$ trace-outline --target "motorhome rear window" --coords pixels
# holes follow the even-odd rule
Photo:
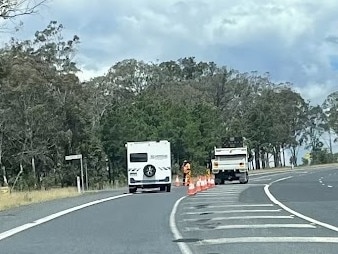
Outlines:
[[[131,154],[130,155],[130,162],[146,162],[148,161],[148,157],[147,153],[133,153]]]
[[[216,156],[218,157],[220,161],[234,160],[245,159],[246,157],[247,156],[243,154],[240,154],[236,155],[228,155]]]

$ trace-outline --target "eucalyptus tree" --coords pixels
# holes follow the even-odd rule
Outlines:
[[[327,118],[327,130],[329,134],[330,142],[330,151],[332,154],[331,134],[332,129],[337,136],[338,134],[338,91],[335,92],[331,93],[326,99],[323,104],[322,107]],[[334,141],[338,141],[337,139]]]
[[[1,57],[6,60],[7,74],[1,78],[3,106],[7,107],[8,121],[4,124],[13,128],[10,134],[11,144],[11,152],[8,163],[14,173],[19,168],[21,173],[25,167],[29,166],[32,170],[24,170],[24,176],[25,184],[29,186],[40,183],[41,176],[46,175],[53,169],[62,164],[64,153],[64,145],[62,141],[67,142],[70,137],[69,132],[74,133],[66,122],[73,121],[78,114],[73,112],[76,107],[69,106],[69,96],[78,96],[81,92],[78,79],[75,74],[78,70],[72,60],[75,48],[80,39],[76,36],[65,42],[61,36],[62,26],[53,20],[43,31],[37,31],[33,40],[20,41],[12,39],[3,51]],[[73,116],[68,115],[72,112]]]
[[[38,1],[34,0],[21,0],[17,1],[9,0],[2,0],[0,3],[0,19],[12,19],[19,16],[28,15],[36,13],[38,8],[39,7],[44,4],[47,0],[42,0]]]
[[[317,163],[318,157],[321,153],[324,147],[324,143],[321,139],[323,134],[325,133],[327,125],[326,118],[322,108],[318,105],[316,106],[309,106],[307,116],[308,114],[307,120],[307,124],[306,129],[304,134],[304,138],[306,146],[306,148],[310,149],[312,156],[313,163]]]

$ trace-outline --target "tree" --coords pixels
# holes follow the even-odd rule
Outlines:
[[[327,131],[329,132],[330,140],[330,151],[332,155],[331,135],[331,130],[333,130],[337,135],[338,133],[338,91],[331,93],[326,99],[323,104],[322,107],[327,118]]]
[[[64,43],[60,35],[62,27],[53,20],[45,30],[36,33],[35,41],[17,41],[13,39],[8,47],[2,52],[1,57],[5,71],[1,78],[1,90],[2,100],[1,109],[6,113],[2,125],[8,127],[0,132],[3,136],[6,130],[10,140],[10,152],[6,152],[7,166],[12,168],[11,172],[15,172],[15,168],[24,169],[31,166],[31,170],[24,170],[24,177],[33,179],[35,185],[39,185],[41,177],[47,175],[52,168],[58,168],[61,163],[60,157],[64,157],[64,153],[60,151],[66,133],[62,128],[67,112],[64,105],[69,91],[66,87],[74,87],[77,92],[81,90],[78,79],[73,73],[77,70],[69,57],[74,50],[74,46],[78,41],[78,37],[74,36],[73,40]],[[70,118],[73,122],[79,114]]]
[[[306,148],[308,148],[311,150],[312,160],[314,162],[318,161],[318,158],[322,152],[324,147],[324,143],[321,141],[321,137],[325,131],[327,125],[326,120],[326,118],[323,112],[323,109],[318,105],[316,106],[309,106],[308,110],[308,114],[307,125],[304,135],[304,139],[306,144],[307,144]]]
[[[28,15],[35,13],[36,13],[37,9],[46,2],[48,1],[46,0],[38,0],[40,1],[32,0],[16,0],[18,1],[10,0],[2,0],[0,3],[0,19],[11,19],[19,16]]]

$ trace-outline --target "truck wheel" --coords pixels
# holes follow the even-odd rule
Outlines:
[[[249,176],[247,172],[243,174],[245,176],[242,178],[240,178],[240,183],[243,184],[247,184],[249,180]]]
[[[163,186],[160,186],[160,191],[165,191],[165,188],[167,187]]]
[[[129,187],[129,193],[135,193],[137,189],[136,187]]]
[[[221,179],[219,178],[215,178],[215,185],[217,185],[221,184]]]
[[[166,192],[170,192],[171,190],[171,185],[167,185],[166,188]]]

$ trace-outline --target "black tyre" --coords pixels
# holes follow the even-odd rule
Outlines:
[[[242,178],[240,178],[240,183],[243,184],[247,184],[249,180],[249,176],[248,173],[245,173],[244,179]]]
[[[146,165],[143,170],[145,176],[149,177],[153,177],[154,176],[156,172],[156,168],[152,165]]]
[[[166,187],[164,186],[160,186],[160,191],[165,191]]]
[[[220,185],[221,183],[221,179],[219,178],[215,178],[215,185]]]
[[[171,185],[167,185],[166,190],[166,192],[170,192],[171,190]]]
[[[129,193],[135,193],[137,189],[136,187],[129,187]]]

